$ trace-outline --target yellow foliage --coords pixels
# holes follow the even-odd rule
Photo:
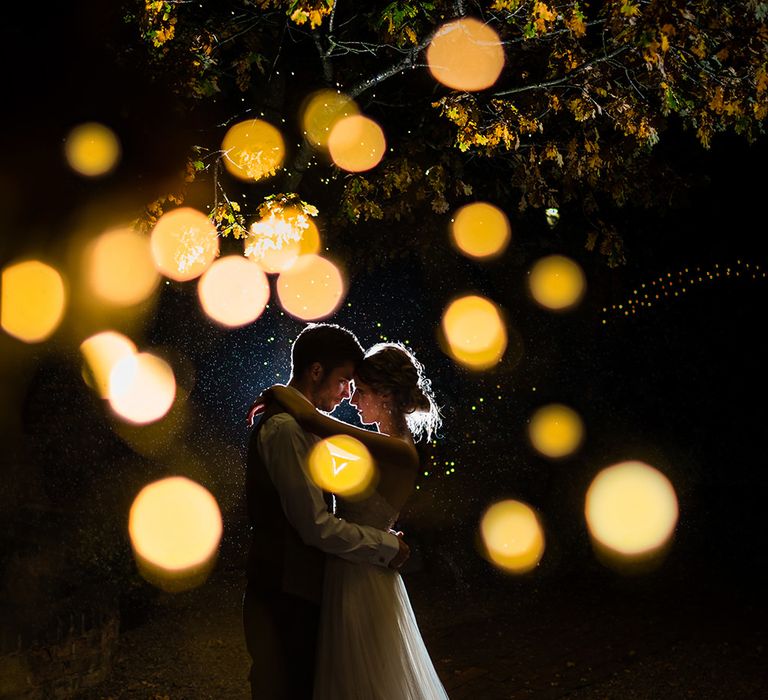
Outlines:
[[[768,87],[768,73],[765,66],[761,66],[757,71],[755,76],[756,84],[756,93],[758,97],[762,96],[765,92]]]
[[[512,12],[518,8],[520,4],[520,0],[494,0],[490,8],[495,11],[504,11],[504,10]]]
[[[327,3],[322,0],[320,2],[308,3],[304,6],[296,7],[290,15],[290,19],[297,25],[302,25],[308,22],[313,30],[321,25],[324,17],[329,15],[333,7],[333,2]]]
[[[576,37],[580,38],[586,35],[586,24],[580,17],[573,16],[566,21],[566,25]]]
[[[544,2],[535,2],[533,13],[534,15],[534,26],[539,33],[543,33],[547,31],[552,22],[556,19],[557,15],[556,12],[552,11]]]

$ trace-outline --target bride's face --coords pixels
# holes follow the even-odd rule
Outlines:
[[[357,409],[361,422],[365,424],[381,423],[381,417],[384,410],[383,406],[384,398],[381,394],[376,393],[371,387],[358,379],[355,379],[354,383],[355,389],[349,401],[349,403]]]

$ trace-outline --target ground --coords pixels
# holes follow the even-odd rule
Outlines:
[[[440,585],[422,571],[404,576],[422,631],[451,700],[486,699],[653,700],[683,698],[724,699],[768,697],[765,611],[757,596],[721,592],[716,588],[687,593],[685,587],[673,589],[617,579],[614,587],[564,581],[550,582],[540,587],[499,579],[458,589]],[[85,700],[247,700],[247,662],[239,616],[243,582],[240,571],[220,570],[201,588],[183,595],[162,595],[144,619],[122,632],[110,680],[80,696]]]

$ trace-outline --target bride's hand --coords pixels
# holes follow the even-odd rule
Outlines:
[[[310,421],[315,412],[311,403],[299,394],[283,385],[276,384],[263,391],[252,404],[247,415],[247,422],[249,426],[253,426],[255,417],[263,413],[270,402],[274,400],[278,403],[300,423]]]

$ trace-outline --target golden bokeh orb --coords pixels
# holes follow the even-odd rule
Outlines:
[[[61,275],[56,269],[38,260],[29,260],[4,267],[0,279],[0,325],[5,332],[27,343],[41,342],[53,334],[58,327],[63,317],[67,301],[65,286]]]
[[[497,207],[485,202],[476,202],[465,206],[457,211],[451,225],[451,232],[453,243],[461,252],[469,257],[477,259],[489,259],[497,257],[503,253],[509,242],[511,235],[511,230],[509,222],[505,214]]]
[[[570,308],[577,304],[583,296],[586,288],[586,279],[582,268],[572,259],[559,255],[551,255],[538,260],[531,269],[529,277],[529,287],[534,299],[542,306],[549,309],[558,311]]]
[[[317,254],[321,251],[321,238],[319,228],[313,219],[309,218],[307,227],[302,233],[299,252],[300,255]]]
[[[268,273],[280,273],[292,266],[300,255],[319,253],[320,247],[320,235],[317,226],[311,217],[295,207],[288,207],[282,211],[273,212],[251,225],[249,234],[244,241],[244,255],[257,263]]]
[[[70,167],[80,174],[90,177],[94,177],[106,174],[114,168],[119,159],[121,152],[119,140],[112,130],[100,123],[91,122],[80,125],[71,130],[65,141],[65,155]]]
[[[326,147],[332,130],[338,120],[360,113],[355,101],[341,93],[329,90],[320,90],[309,97],[303,110],[302,121],[308,140],[313,146]]]
[[[308,462],[311,478],[323,490],[348,498],[360,497],[370,492],[376,477],[376,472],[373,459],[364,444],[350,436],[338,435],[320,441],[315,445],[310,453]]]
[[[468,17],[448,22],[438,29],[427,48],[426,57],[430,72],[436,80],[450,88],[463,91],[478,91],[489,87],[495,83],[502,71],[505,59],[503,47],[498,34],[490,27],[477,19]]]
[[[255,119],[237,123],[230,128],[225,135],[222,143],[223,161],[226,168],[232,175],[247,181],[258,181],[273,175],[281,168],[285,157],[285,147],[283,137],[277,128],[263,120]]]
[[[460,363],[470,368],[478,370],[487,369],[495,365],[501,360],[507,345],[507,334],[505,325],[498,307],[488,299],[477,295],[466,295],[451,302],[444,312],[441,323],[444,336],[451,356]]]
[[[150,241],[152,255],[156,268],[165,276],[177,281],[186,281],[197,278],[208,268],[219,253],[219,238],[215,227],[204,213],[189,207],[182,207],[163,214],[154,226]]]
[[[176,389],[175,377],[170,365],[161,358],[149,353],[144,352],[123,356],[115,363],[110,374],[108,396],[112,409],[122,418],[132,423],[141,424],[151,423],[163,417],[170,409],[175,399]]]
[[[515,500],[504,500],[490,506],[482,516],[480,527],[481,538],[487,555],[496,566],[511,573],[526,573],[537,566],[543,555],[545,547],[544,533],[538,517],[534,510],[526,504]]]
[[[269,284],[265,274],[259,265],[239,255],[221,257],[202,275],[198,284],[198,294],[203,309],[210,318],[226,327],[239,327],[255,321],[262,313],[269,298]]]
[[[128,527],[131,544],[140,570],[148,580],[166,590],[176,591],[190,588],[200,584],[208,574],[216,556],[223,529],[220,510],[213,495],[201,485],[185,477],[175,476],[156,481],[144,487],[135,498],[130,509]]]
[[[91,243],[86,250],[86,273],[90,288],[100,299],[111,304],[123,306],[135,304],[147,299],[157,287],[160,278],[154,264],[148,237],[128,227],[105,232]]]
[[[95,389],[101,398],[109,398],[109,382],[111,373],[115,366],[120,360],[137,352],[135,344],[127,337],[115,331],[104,331],[89,337],[81,343],[80,350],[84,358],[85,366],[83,374],[87,384]]]
[[[644,554],[659,549],[669,540],[677,523],[679,512],[676,493],[669,479],[659,471],[647,464],[637,461],[628,461],[604,469],[593,480],[586,495],[585,514],[590,533],[595,540],[612,552],[620,555],[633,556]]]
[[[551,404],[539,408],[532,417],[528,429],[530,441],[535,449],[543,455],[552,458],[561,458],[573,453],[581,444],[584,432],[583,422],[577,412],[567,406],[560,404]]]
[[[370,118],[360,115],[352,115],[339,120],[334,124],[328,139],[328,149],[333,162],[340,168],[349,172],[362,172],[374,168],[381,160],[386,150],[386,142],[384,134],[380,126]]]
[[[277,294],[283,308],[286,312],[299,319],[309,321],[325,318],[334,313],[343,301],[346,289],[345,283],[340,270],[332,261],[317,255],[301,255],[290,268],[280,274],[277,280]]]

